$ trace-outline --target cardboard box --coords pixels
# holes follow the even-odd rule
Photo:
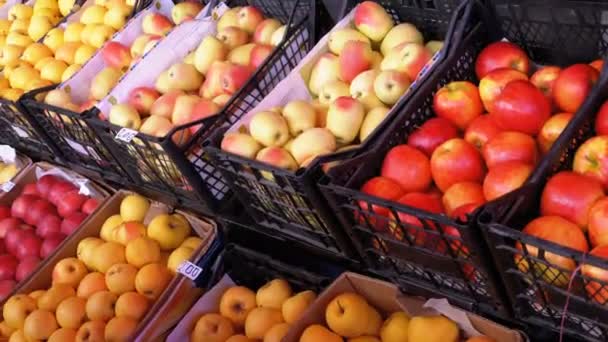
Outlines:
[[[136,333],[135,341],[156,341],[178,322],[184,314],[202,293],[202,289],[196,288],[191,280],[178,273],[170,283],[158,300],[153,304],[139,324]],[[107,218],[118,213],[122,199],[131,193],[127,191],[119,191],[108,200],[93,214],[87,219],[79,229],[66,239],[56,253],[50,257],[45,262],[34,275],[25,280],[16,293],[29,293],[35,290],[49,288],[52,282],[52,271],[56,263],[62,259],[76,256],[78,242],[87,237],[99,237],[100,228]],[[195,252],[190,261],[197,260],[204,255],[210,245],[217,235],[217,227],[213,221],[195,217],[187,212],[176,211],[185,216],[191,225],[193,233],[203,239],[203,243]],[[173,212],[173,209],[161,203],[153,201],[144,222],[145,225],[154,217],[159,214]]]
[[[91,197],[98,199],[100,204],[97,210],[102,206],[104,201],[110,196],[110,192],[103,187],[67,169],[44,162],[39,162],[29,166],[14,178],[14,187],[8,192],[0,192],[0,205],[10,206],[15,199],[21,194],[25,185],[36,182],[42,175],[49,173],[56,174],[78,186],[85,191],[90,191]],[[0,298],[0,305],[3,305],[6,300],[11,296],[20,292],[21,289],[29,280],[37,275],[53,257],[53,255],[41,261],[37,268],[26,279],[22,280],[6,298]],[[70,240],[69,235],[57,248],[52,254],[58,253]],[[81,225],[81,229],[95,214],[93,212]]]
[[[181,342],[190,340],[190,335],[199,317],[206,313],[217,313],[219,310],[219,305],[221,297],[226,290],[236,284],[228,275],[224,275],[220,281],[216,284],[196,302],[168,336],[165,342]]]
[[[297,342],[305,328],[313,324],[321,324],[325,326],[325,310],[328,304],[338,295],[345,292],[355,292],[361,295],[386,318],[391,313],[398,311],[404,311],[411,316],[423,314],[437,314],[438,312],[425,307],[425,301],[421,299],[402,294],[394,284],[364,276],[359,274],[346,272],[336,279],[317,299],[308,309],[302,318],[294,324],[283,342]],[[499,342],[523,342],[524,340],[520,333],[474,314],[449,306],[451,312],[447,314],[460,325],[462,331],[475,331],[492,338]]]

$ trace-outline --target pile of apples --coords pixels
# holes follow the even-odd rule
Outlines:
[[[394,24],[392,18],[381,5],[371,1],[365,1],[358,5],[354,12],[354,28],[344,28],[333,31],[328,38],[328,52],[321,55],[313,67],[308,82],[308,89],[314,100],[310,101],[292,101],[282,108],[275,108],[254,114],[249,124],[249,132],[227,133],[220,146],[223,150],[281,168],[293,170],[306,166],[318,156],[334,152],[340,148],[364,141],[384,119],[392,107],[406,91],[432,57],[442,46],[441,42],[431,41],[424,46],[424,38],[414,25],[408,23]],[[378,46],[380,51],[373,51]]]
[[[116,125],[136,130],[155,137],[164,137],[173,127],[186,124],[212,115],[218,112],[249,78],[253,72],[270,54],[283,38],[285,28],[277,19],[266,19],[256,7],[246,6],[233,8],[224,13],[217,23],[218,35],[205,37],[197,48],[182,61],[173,65],[158,76],[154,87],[139,87],[132,90],[127,102],[114,105],[106,117],[109,122]],[[178,145],[184,142],[200,127],[194,125],[188,130],[183,130],[172,138]]]
[[[13,179],[20,170],[16,163],[7,163],[0,161],[0,184],[6,183],[7,182]]]
[[[78,188],[70,182],[52,175],[45,175],[36,182],[25,185],[20,195],[12,202],[11,206],[0,206],[0,298],[3,298],[11,292],[17,283],[29,276],[41,260],[52,254],[65,238],[78,228],[83,221],[96,209],[99,203],[97,199],[80,194]]]
[[[608,259],[608,198],[606,194],[608,187],[608,176],[604,171],[607,162],[608,126],[608,101],[601,106],[594,123],[596,136],[590,138],[579,146],[574,156],[572,171],[562,171],[549,178],[542,192],[540,202],[540,216],[527,224],[521,232],[601,258]],[[546,251],[543,258],[550,264],[560,268],[560,269],[537,264],[532,270],[549,283],[561,287],[567,287],[571,273],[577,266],[574,260],[551,253]],[[608,303],[608,288],[593,279],[604,282],[608,281],[608,270],[590,265],[582,265],[581,272],[587,279],[585,288],[589,297],[602,305]],[[527,261],[516,255],[515,262],[523,272],[530,272],[530,266]],[[528,253],[534,257],[538,257],[538,249],[528,245]],[[519,250],[523,250],[522,244],[515,245]]]
[[[384,321],[382,315],[363,297],[356,293],[346,292],[337,296],[326,306],[325,319],[327,327],[319,324],[312,325],[306,328],[299,339],[300,342],[343,342],[345,337],[348,341],[357,342],[457,342],[461,341],[472,342],[497,342],[493,339],[485,336],[477,336],[466,339],[461,334],[458,325],[448,318],[441,315],[415,316],[410,318],[405,312],[394,312]]]
[[[51,78],[58,72],[56,66],[48,66],[41,75],[41,69],[34,69],[34,65],[37,60],[51,55],[45,45],[36,42],[46,35],[60,20],[71,12],[74,1],[41,0],[35,2],[33,6],[22,4],[16,4],[10,8],[7,19],[0,19],[0,64],[3,68],[3,74],[0,78],[0,97],[10,100],[17,100],[24,92],[47,85]]]
[[[291,325],[299,319],[316,298],[316,294],[309,290],[294,294],[288,282],[283,279],[276,279],[269,282],[255,292],[245,286],[234,286],[227,289],[221,296],[218,313],[207,313],[202,315],[193,323],[190,338],[191,342],[206,341],[239,342],[259,341],[270,342],[280,342],[287,333]],[[326,341],[318,338],[317,342]]]
[[[28,294],[17,294],[7,300],[3,308],[4,321],[0,323],[0,330],[5,337],[33,340],[62,341],[76,340],[83,341],[128,341],[151,306],[160,296],[173,278],[176,268],[182,261],[187,260],[203,241],[199,237],[190,236],[191,228],[186,218],[178,214],[160,214],[153,218],[146,227],[143,223],[151,203],[138,195],[129,195],[122,200],[119,214],[109,217],[101,227],[100,238],[90,237],[78,242],[77,257],[65,258],[56,263],[52,272],[52,283],[48,289],[41,289]]]
[[[141,29],[142,34],[134,40],[130,47],[115,41],[105,43],[101,51],[105,67],[91,80],[89,99],[83,103],[75,103],[69,93],[62,89],[56,89],[45,96],[44,102],[51,105],[71,110],[79,113],[89,109],[106,96],[115,86],[126,71],[140,60],[142,56],[154,47],[159,40],[172,30],[174,26],[197,15],[203,7],[200,3],[187,1],[175,5],[172,10],[172,17],[173,21],[160,13],[152,12],[143,17]],[[67,81],[92,55],[86,55],[86,60],[81,60],[78,50],[75,50],[74,58],[75,64],[64,72],[61,78],[61,82]],[[82,49],[84,45],[77,49]],[[90,51],[94,53],[96,49]]]
[[[466,221],[467,215],[486,202],[493,200],[520,187],[530,175],[541,155],[547,152],[583,102],[598,77],[598,71],[588,64],[575,64],[563,69],[552,66],[539,68],[529,79],[530,61],[525,52],[517,45],[507,42],[495,42],[482,49],[474,65],[480,86],[467,81],[451,82],[436,92],[433,101],[433,109],[437,117],[428,120],[409,136],[405,144],[393,147],[384,158],[379,176],[369,180],[359,189],[365,193],[437,214],[445,214],[451,218]],[[403,233],[396,226],[396,219],[386,207],[374,206],[370,210],[374,212],[373,224],[378,231],[386,230],[388,221],[391,233],[402,241]],[[427,245],[432,240],[428,234],[407,228],[416,244]],[[418,218],[399,212],[399,221],[418,227],[422,226]],[[360,207],[368,207],[364,202]],[[459,234],[455,229],[451,233]]]

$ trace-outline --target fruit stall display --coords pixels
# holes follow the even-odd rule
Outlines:
[[[110,199],[66,241],[50,259],[11,296],[4,303],[2,309],[3,320],[1,324],[4,337],[22,336],[29,340],[64,341],[70,337],[79,340],[90,340],[124,341],[136,338],[143,340],[155,340],[173,326],[203,291],[194,287],[191,281],[178,272],[178,267],[184,260],[196,260],[204,254],[215,237],[216,229],[212,222],[180,211],[175,212],[163,204],[151,201],[137,194],[120,191]]]
[[[45,163],[36,163],[27,169],[14,180],[13,187],[0,195],[0,242],[1,258],[0,285],[0,301],[4,301],[8,295],[19,290],[21,286],[47,262],[49,256],[53,255],[62,244],[108,197],[108,192],[99,186],[65,169]]]
[[[124,75],[136,64],[166,35],[177,25],[189,18],[197,18],[205,16],[210,10],[211,4],[204,9],[202,4],[194,2],[185,2],[174,5],[172,1],[155,1],[126,24],[122,23],[114,23],[114,28],[120,28],[119,32],[112,36],[86,63],[78,61],[74,72],[64,73],[59,84],[35,90],[27,94],[22,102],[31,120],[38,123],[61,152],[62,158],[70,163],[83,166],[97,177],[101,174],[115,182],[127,182],[128,176],[119,164],[115,162],[110,152],[84,121],[82,113],[97,105],[98,101],[104,99]],[[70,23],[65,30],[65,36],[71,36],[73,32],[83,27],[78,23]],[[75,60],[79,56],[76,49]]]
[[[525,51],[539,43],[522,40],[510,42],[499,41],[506,33],[495,32],[495,22],[483,20],[468,29],[462,44],[456,46],[431,80],[422,86],[416,97],[404,109],[402,120],[394,123],[376,143],[376,147],[330,169],[322,185],[323,192],[367,264],[373,271],[398,283],[414,287],[423,294],[438,292],[463,306],[505,317],[509,315],[510,305],[483,239],[475,223],[476,213],[486,202],[500,201],[500,197],[522,186],[535,169],[545,167],[548,150],[573,116],[582,115],[579,109],[598,77],[599,71],[587,64],[602,55],[603,51],[588,52],[594,57],[580,61],[575,57],[559,67],[535,65]],[[545,41],[544,51],[557,48]],[[562,60],[561,50],[551,50]],[[543,63],[549,63],[550,56],[545,54]],[[474,12],[483,11],[482,7],[476,6]]]
[[[2,81],[3,87],[0,104],[0,118],[13,128],[12,139],[5,143],[36,153],[46,150],[46,155],[39,156],[50,161],[54,161],[54,155],[59,155],[55,145],[49,142],[45,132],[41,130],[38,123],[27,119],[22,105],[16,101],[26,92],[58,83],[78,70],[126,21],[132,13],[136,2],[110,1],[87,1],[76,6],[70,1],[43,0],[33,2],[33,7],[26,4],[16,4],[8,11],[8,19],[4,19],[1,24],[5,29],[2,50]]]
[[[547,165],[534,173],[529,184],[510,194],[502,201],[489,204],[479,216],[480,226],[487,240],[518,316],[533,324],[558,331],[562,330],[573,336],[583,336],[590,341],[604,341],[608,337],[607,312],[605,308],[608,299],[606,271],[608,267],[607,237],[605,219],[608,200],[606,196],[606,176],[603,170],[605,162],[606,127],[608,110],[608,78],[604,68],[597,86],[581,108],[547,156]]]
[[[332,213],[328,211],[316,184],[322,173],[320,166],[322,158],[333,158],[334,153],[348,153],[368,145],[399,112],[401,107],[434,70],[433,65],[441,64],[443,56],[449,53],[449,44],[442,48],[444,37],[448,41],[452,31],[464,21],[471,2],[463,1],[456,11],[457,4],[437,16],[436,11],[422,5],[394,6],[391,1],[372,2],[364,1],[350,11],[317,45],[291,74],[257,106],[230,127],[217,130],[206,146],[214,163],[220,170],[243,205],[254,220],[269,229],[340,257],[355,257],[350,241],[342,232]]]

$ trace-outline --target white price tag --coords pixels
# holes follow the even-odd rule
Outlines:
[[[16,126],[12,126],[14,131],[18,134],[17,135],[21,137],[22,138],[29,138],[30,136],[27,131],[26,131],[20,127]]]
[[[212,15],[210,16],[214,19],[212,20],[219,20],[219,19],[224,13],[230,9],[229,5],[228,7],[224,2],[222,2],[216,6],[212,11]]]
[[[0,185],[0,190],[2,190],[4,192],[9,192],[15,187],[15,183],[9,181]]]
[[[188,261],[183,261],[177,269],[178,273],[179,273],[187,277],[192,280],[194,280],[199,276],[202,271],[202,268]]]
[[[138,131],[127,128],[123,128],[116,134],[115,139],[118,140],[128,143],[132,141],[134,137],[138,134]]]

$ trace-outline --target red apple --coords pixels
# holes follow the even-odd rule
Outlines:
[[[599,72],[601,73],[603,67],[603,63],[604,63],[603,59],[599,59],[592,61],[592,62],[588,64]]]
[[[485,198],[489,201],[493,200],[521,187],[531,174],[534,168],[529,164],[519,161],[509,161],[507,162],[501,163],[490,169],[483,182],[483,191]]]
[[[482,150],[482,155],[489,170],[500,164],[505,162],[518,161],[531,165],[535,165],[538,158],[538,154],[536,142],[532,137],[524,133],[507,131],[501,132],[494,137],[485,144]]]
[[[423,152],[429,157],[430,157],[437,146],[450,139],[458,137],[458,130],[449,120],[442,118],[432,118],[428,120],[408,137],[407,144],[418,149]]]
[[[134,108],[142,115],[148,115],[153,104],[161,95],[158,91],[153,88],[147,87],[137,87],[130,91],[127,102]]]
[[[57,177],[52,175],[45,175],[38,179],[37,183],[36,184],[37,191],[40,196],[44,198],[48,198],[48,196],[53,185],[61,179]]]
[[[21,194],[26,194],[40,196],[37,189],[37,184],[35,183],[31,183],[25,185]]]
[[[106,66],[119,69],[126,68],[131,64],[132,57],[130,52],[130,48],[118,42],[114,41],[110,41],[105,44],[102,49],[102,58]]]
[[[43,217],[39,222],[37,226],[36,232],[40,237],[45,238],[57,234],[61,232],[61,227],[62,219],[55,214],[50,214]]]
[[[0,205],[0,220],[11,217],[11,208],[8,206]]]
[[[554,143],[573,118],[573,114],[569,113],[558,113],[553,116],[546,121],[537,137],[538,144],[542,153],[547,153],[550,149]]]
[[[57,206],[60,200],[64,197],[67,192],[79,189],[71,183],[64,180],[59,180],[51,189],[48,198],[50,202]]]
[[[515,131],[531,135],[537,135],[540,131],[544,123],[548,120],[551,115],[551,104],[547,98],[531,82],[520,80],[516,80],[507,84],[494,102],[494,108],[492,114],[498,125],[504,130]]]
[[[597,135],[608,135],[608,101],[605,101],[600,108],[597,114],[595,122],[595,130]]]
[[[412,241],[414,245],[421,246],[432,249],[445,249],[445,246],[441,247],[439,236],[434,234],[425,232],[429,227],[433,230],[437,230],[432,222],[428,222],[427,227],[424,227],[422,223],[419,219],[411,215],[398,211],[398,221],[391,212],[390,217],[390,222],[389,229],[392,235],[398,240],[405,240]],[[416,192],[411,192],[400,198],[397,202],[404,205],[423,210],[430,213],[439,214],[443,213],[443,207],[440,199],[434,196],[428,194]]]
[[[573,171],[593,178],[600,182],[608,190],[608,173],[606,172],[608,165],[608,136],[604,135],[605,136],[596,136],[589,139],[579,146],[575,154],[573,164]]]
[[[592,67],[586,64],[575,64],[562,70],[554,84],[553,93],[555,102],[560,109],[565,112],[575,113],[579,108],[587,97],[593,86],[597,81],[600,73]]]
[[[431,172],[436,185],[441,191],[445,192],[448,188],[454,184],[468,181],[481,183],[485,174],[485,167],[480,152],[472,145],[464,140],[456,137],[445,142],[436,149],[431,158]]]
[[[390,178],[382,177],[374,177],[366,182],[360,189],[363,193],[391,201],[395,201],[402,197],[405,193],[400,184]],[[385,207],[376,205],[371,205],[365,201],[359,201],[359,206],[366,212],[372,212],[375,214],[369,214],[364,217],[360,214],[359,221],[362,222],[366,222],[366,218],[372,226],[378,231],[385,231],[388,223],[388,221],[382,217],[388,217],[390,213],[389,209]]]
[[[39,199],[39,196],[29,195],[21,195],[16,198],[13,202],[11,206],[11,212],[12,216],[16,218],[25,219],[25,216],[28,210],[32,207],[33,203]]]
[[[0,239],[0,254],[3,254],[7,253],[6,248],[4,242],[4,240],[2,239]]]
[[[0,238],[5,238],[6,234],[7,233],[9,229],[17,229],[23,223],[20,219],[12,217],[10,217],[2,220],[0,220]]]
[[[608,198],[603,198],[599,200],[590,208],[588,218],[588,234],[590,243],[592,247],[595,247],[608,244]]]
[[[15,280],[18,282],[22,281],[35,271],[37,267],[40,262],[39,256],[28,256],[22,259],[21,259],[16,269]]]
[[[56,214],[55,206],[48,201],[43,199],[35,200],[32,205],[25,214],[24,220],[28,225],[36,226],[41,219],[48,215],[52,215]]]
[[[95,198],[90,198],[84,202],[81,209],[82,212],[88,215],[92,214],[95,211],[99,205],[99,201]]]
[[[481,115],[471,122],[467,128],[465,132],[464,139],[468,142],[476,147],[476,148],[481,149],[489,140],[503,130],[497,125],[495,120],[492,115]]]
[[[42,240],[31,231],[26,231],[21,234],[21,238],[19,242],[14,251],[17,258],[21,260],[28,256],[34,256],[38,257],[40,253],[40,249],[42,244]]]
[[[475,71],[478,79],[481,79],[494,70],[502,68],[509,68],[517,70],[525,74],[528,74],[530,67],[530,61],[525,51],[515,44],[508,42],[500,41],[489,44],[481,51],[478,56],[475,63]]]
[[[428,189],[431,183],[431,171],[428,157],[418,150],[408,145],[399,145],[392,148],[386,155],[383,161],[381,172],[381,176],[389,178],[399,183],[405,192],[424,191]]]
[[[435,95],[433,101],[433,109],[438,117],[442,117],[448,120],[461,130],[465,130],[473,120],[482,114],[484,109],[477,86],[471,82],[465,81],[452,82],[441,88]]]
[[[496,100],[506,86],[512,81],[521,80],[527,81],[528,77],[522,72],[512,69],[502,68],[504,69],[497,69],[492,71],[479,81],[479,91],[480,97],[485,108],[489,113],[494,113],[495,109],[494,105]]]
[[[79,211],[83,204],[87,201],[88,197],[79,193],[79,190],[72,190],[66,194],[61,199],[57,205],[58,212],[61,217],[67,217],[74,213]]]
[[[515,263],[521,271],[525,273],[533,271],[546,282],[556,286],[565,287],[569,284],[570,276],[569,272],[576,268],[575,261],[561,254],[556,254],[545,250],[542,258],[550,265],[555,265],[555,267],[548,267],[542,263],[535,263],[530,266],[528,260],[522,260],[521,254],[530,254],[530,261],[535,260],[531,258],[540,258],[538,247],[531,243],[526,244],[526,252],[523,251],[523,247],[520,242],[516,242],[516,247],[520,252],[515,255]],[[522,231],[523,233],[567,247],[585,253],[588,251],[588,245],[585,237],[583,233],[576,225],[564,218],[557,216],[544,216],[535,219],[527,224]]]
[[[581,271],[582,275],[586,277],[585,283],[585,289],[588,296],[601,305],[605,305],[608,301],[608,291],[605,284],[608,282],[608,273],[606,269],[588,264],[582,264]],[[596,247],[591,250],[590,255],[606,260],[608,257],[608,246],[604,245]]]
[[[18,264],[18,260],[13,256],[9,254],[0,255],[0,280],[13,280],[15,277],[16,269]]]
[[[530,82],[540,90],[551,102],[552,100],[553,87],[555,82],[561,71],[561,68],[556,66],[545,66],[547,67],[542,67],[533,74],[530,78]]]
[[[563,171],[558,173],[549,179],[542,193],[540,206],[541,214],[545,216],[552,215],[560,216],[576,224],[584,230],[586,230],[588,223],[588,214],[590,209],[600,198],[604,197],[604,192],[600,183],[593,178],[573,172],[567,171]]]
[[[16,285],[15,281],[11,279],[12,280],[4,280],[0,281],[0,300],[4,299],[12,292]]]
[[[64,219],[61,225],[61,233],[62,233],[69,236],[70,234],[76,230],[80,225],[80,224],[89,216],[81,212],[77,212],[73,213]]]
[[[466,182],[456,183],[447,189],[442,198],[443,206],[447,215],[451,217],[456,209],[468,204],[474,203],[477,204],[486,202],[481,184],[474,182]]]
[[[274,47],[270,45],[260,44],[256,44],[256,46],[252,49],[250,57],[250,66],[254,69],[256,69],[263,64],[266,59],[270,56],[274,48]]]
[[[21,242],[24,236],[31,235],[35,235],[33,227],[29,226],[25,224],[23,224],[18,227],[9,229],[6,233],[4,240],[5,246],[7,251],[12,254],[16,256],[16,250],[18,246]]]
[[[40,250],[40,257],[44,259],[46,258],[54,252],[63,241],[65,239],[65,235],[61,234],[55,234],[43,240]]]

